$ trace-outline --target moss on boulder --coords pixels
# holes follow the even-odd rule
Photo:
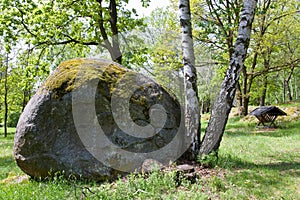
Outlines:
[[[87,81],[97,78],[101,80],[106,82],[112,89],[119,79],[123,77],[123,75],[129,71],[119,65],[119,64],[98,59],[88,59],[78,58],[76,59],[68,60],[61,63],[57,68],[45,82],[42,88],[43,91],[48,91],[53,92],[54,98],[60,98],[67,93],[71,92],[83,84]],[[76,79],[80,79],[80,81],[75,81]]]
[[[78,132],[78,127],[87,127],[88,138],[97,145],[96,138],[99,133],[97,129],[93,127],[93,123],[98,123],[110,143],[125,151],[143,155],[149,152],[154,152],[170,143],[178,131],[181,120],[181,108],[178,102],[157,83],[141,74],[128,70],[116,63],[97,59],[85,59],[80,58],[62,62],[48,78],[29,102],[19,120],[15,137],[14,156],[19,167],[26,173],[35,178],[52,176],[58,172],[64,172],[65,176],[75,175],[77,177],[99,181],[117,178],[122,172],[104,163],[91,154]],[[140,127],[144,127],[150,124],[154,130],[159,130],[155,135],[146,138],[135,136],[123,130],[116,121],[116,117],[122,120],[122,113],[128,108],[131,120]],[[91,94],[91,102],[83,100],[76,108],[79,116],[79,122],[74,119],[74,96],[77,92],[89,90],[89,82],[96,82],[96,88]],[[166,121],[160,128],[150,123],[155,121],[159,124],[160,119],[151,119],[150,108],[159,103],[166,111]],[[132,160],[118,159],[118,153],[111,152],[104,155],[104,160],[109,160],[119,165],[126,163],[126,167],[130,168],[136,165]],[[114,115],[112,102],[114,98],[122,102],[116,111],[121,113]],[[177,153],[173,151],[163,152],[168,156]],[[107,147],[97,146],[102,153]],[[135,85],[134,91],[127,89]],[[125,105],[129,100],[129,108]],[[95,110],[95,116],[90,115]],[[125,122],[125,126],[130,125]]]

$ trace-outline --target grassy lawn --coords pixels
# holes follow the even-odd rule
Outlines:
[[[200,176],[193,182],[177,176],[175,172],[164,173],[160,172],[156,172],[146,175],[131,175],[125,178],[121,178],[113,183],[87,183],[76,181],[67,181],[59,177],[47,182],[37,182],[29,179],[15,164],[12,153],[14,129],[10,129],[9,137],[3,138],[3,133],[0,131],[0,199],[119,199],[300,199],[300,120],[281,123],[280,128],[274,130],[270,129],[256,129],[254,122],[241,121],[238,117],[230,118],[221,144],[217,166],[211,169],[203,169]]]

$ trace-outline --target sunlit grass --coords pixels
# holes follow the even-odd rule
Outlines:
[[[13,158],[13,148],[14,138],[15,128],[8,128],[8,134],[6,138],[4,138],[3,129],[3,127],[1,127],[0,134],[0,150],[1,154],[0,159],[0,181],[7,177],[12,176],[18,175],[22,173],[21,171],[16,165]]]
[[[269,199],[272,197],[276,199],[299,199],[300,167],[300,121],[284,123],[282,127],[275,130],[263,129],[258,129],[254,127],[241,126],[234,131],[231,128],[226,131],[220,150],[220,156],[219,167],[227,169],[228,173],[226,179],[226,183],[233,186],[223,195],[232,197],[231,193],[237,195],[237,199],[250,197],[261,199]]]
[[[82,198],[91,199],[300,199],[300,121],[285,122],[281,124],[279,128],[274,130],[266,129],[258,129],[255,127],[256,123],[244,121],[237,117],[229,120],[221,145],[217,165],[214,169],[208,169],[208,176],[199,176],[194,183],[179,177],[180,182],[175,172],[165,173],[157,171],[151,174],[143,175],[130,175],[125,178],[121,178],[111,183],[87,183],[79,181],[68,181],[63,178],[58,177],[53,180],[45,182],[38,182],[31,180],[16,166],[12,153],[14,129],[10,129],[10,132],[7,138],[3,138],[3,131],[0,132],[0,179],[0,198],[7,199],[78,199]],[[207,124],[205,121],[202,125],[203,132]]]

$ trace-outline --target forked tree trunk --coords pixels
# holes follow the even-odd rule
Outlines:
[[[218,96],[213,108],[212,112],[207,129],[200,148],[200,155],[209,154],[213,152],[218,150],[225,128],[232,105],[234,98],[236,89],[236,85],[239,79],[241,70],[246,57],[248,46],[249,46],[251,30],[256,8],[257,0],[245,0],[243,6],[241,13],[239,29],[238,30],[238,36],[235,45],[234,52],[230,60],[230,64],[222,84],[221,89]]]
[[[197,77],[195,65],[195,60],[193,43],[192,32],[191,20],[190,5],[189,0],[180,0],[179,3],[180,17],[180,21],[182,32],[182,45],[184,68],[184,76],[185,98],[185,123],[186,137],[191,137],[192,143],[190,147],[183,157],[185,157],[192,160],[195,159],[198,154],[199,147],[200,141],[200,109],[198,97],[197,86]]]
[[[111,42],[109,39],[104,18],[103,12],[103,8],[104,8],[102,4],[103,0],[96,0],[99,4],[100,8],[98,13],[100,18],[98,21],[98,27],[99,25],[101,35],[104,41],[104,45],[107,50],[108,50],[113,61],[117,62],[121,64],[122,64],[122,55],[119,42],[118,33],[118,29],[117,20],[118,22],[117,4],[116,0],[110,0],[109,6],[108,11],[109,9],[110,19],[110,23],[109,23],[111,34],[112,32],[112,37]]]

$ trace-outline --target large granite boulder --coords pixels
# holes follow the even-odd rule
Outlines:
[[[145,161],[153,160],[160,164],[164,164],[179,157],[185,149],[182,134],[178,132],[182,130],[181,108],[179,103],[162,87],[150,79],[140,74],[130,71],[115,63],[107,61],[94,59],[74,59],[61,63],[58,67],[48,78],[29,102],[19,120],[17,127],[14,144],[14,156],[19,167],[27,174],[35,178],[44,178],[53,176],[56,172],[61,172],[67,177],[71,175],[82,178],[100,181],[115,178],[124,172],[139,170]]]

